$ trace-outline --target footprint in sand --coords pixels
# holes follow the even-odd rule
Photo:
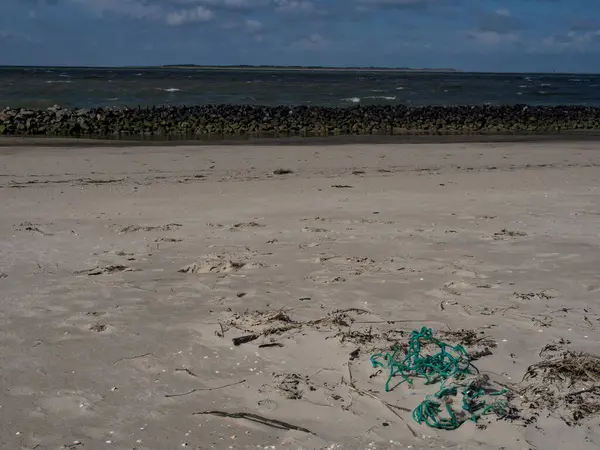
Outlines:
[[[100,333],[104,332],[108,330],[108,326],[105,324],[99,323],[95,323],[89,327],[89,330],[95,332]]]
[[[87,415],[93,414],[93,407],[94,403],[101,401],[102,397],[99,395],[92,395],[91,398],[84,397],[81,393],[75,392],[61,392],[59,396],[43,398],[37,401],[44,412],[63,417],[75,418]]]
[[[276,402],[270,399],[264,399],[258,401],[257,404],[260,409],[268,411],[273,411],[278,408],[278,406]]]
[[[165,237],[161,237],[154,240],[155,243],[172,243],[181,242],[184,240],[180,238]]]
[[[267,226],[253,221],[250,222],[245,222],[237,223],[230,227],[228,230],[232,232],[239,231],[246,229],[257,228],[262,228]]]
[[[52,233],[47,233],[42,227],[44,226],[41,224],[37,224],[29,222],[24,222],[14,227],[15,231],[28,232],[38,233],[44,235],[52,235]]]
[[[330,232],[329,231],[329,230],[324,228],[316,227],[304,227],[303,229],[302,227],[302,232],[322,233]]]
[[[252,269],[269,267],[268,264],[254,261],[243,258],[238,258],[221,255],[215,255],[188,265],[178,270],[177,272],[195,274],[222,273],[229,273],[236,272],[242,269]]]
[[[491,288],[492,286],[487,284],[481,285],[462,280],[454,280],[448,282],[444,284],[442,288],[430,290],[425,293],[437,298],[444,298],[448,297],[448,294],[455,296],[459,296],[470,291],[474,289],[481,288]]]
[[[465,278],[474,278],[472,279],[479,278],[488,278],[487,276],[476,273],[476,272],[464,269],[459,269],[451,272],[458,277]]]
[[[160,232],[170,231],[182,227],[182,224],[174,223],[169,223],[169,224],[154,226],[130,225],[123,226],[117,225],[111,225],[110,229],[120,234],[136,232],[141,232],[162,231]]]
[[[345,277],[339,276],[332,277],[322,276],[309,276],[304,278],[304,279],[312,281],[319,284],[323,284],[342,283],[347,281]]]
[[[495,240],[503,240],[506,238],[511,238],[515,239],[521,237],[525,237],[529,235],[526,232],[515,230],[502,229],[502,230],[493,234],[492,238]]]
[[[75,272],[75,274],[80,275],[96,276],[99,275],[111,274],[121,272],[131,272],[135,270],[124,265],[116,264],[112,264],[101,267],[99,266],[93,267],[95,268],[86,269]]]
[[[461,280],[457,281],[452,281],[445,284],[443,288],[446,291],[454,295],[459,295],[472,289],[476,287],[472,284]]]

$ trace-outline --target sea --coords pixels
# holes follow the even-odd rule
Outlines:
[[[315,71],[287,69],[248,69],[238,68],[200,69],[134,68],[0,67],[0,107],[44,108],[55,105],[72,108],[113,107],[130,107],[160,105],[239,104],[272,105],[311,105],[337,107],[364,105],[479,105],[483,104],[502,105],[520,104],[539,105],[577,105],[600,106],[600,74],[493,73],[440,72],[347,70]]]

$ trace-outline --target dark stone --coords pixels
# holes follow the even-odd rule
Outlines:
[[[482,105],[468,106],[425,106],[421,107],[395,106],[357,106],[346,108],[287,106],[274,107],[243,105],[201,105],[197,106],[162,106],[115,109],[111,108],[67,109],[56,106],[41,110],[6,108],[0,112],[0,135],[32,135],[110,137],[129,136],[171,138],[190,138],[204,136],[215,138],[239,137],[318,136],[373,134],[383,135],[430,134],[485,134],[552,133],[579,130],[600,130],[600,108],[583,106],[564,106],[542,107],[521,105],[501,106]]]
[[[252,341],[258,339],[259,335],[257,334],[249,334],[251,335],[246,335],[238,337],[232,339],[234,346],[238,346]]]
[[[292,170],[288,169],[277,169],[272,172],[276,175],[281,175],[292,174],[293,172]]]

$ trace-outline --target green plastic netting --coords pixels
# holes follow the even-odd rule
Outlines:
[[[506,394],[506,389],[492,390],[482,385],[481,379],[475,377],[473,372],[478,373],[477,369],[471,364],[471,357],[462,345],[449,345],[434,337],[432,329],[424,327],[420,330],[412,331],[405,355],[397,347],[390,353],[379,353],[370,357],[372,365],[389,371],[385,387],[386,392],[405,382],[412,387],[414,378],[424,378],[426,385],[440,383],[437,393],[429,396],[413,410],[413,419],[420,424],[424,423],[433,428],[448,430],[453,430],[459,427],[467,420],[477,422],[481,416],[493,413],[500,417],[505,417],[509,409],[506,399],[498,399],[494,401],[485,401],[484,396],[495,397]],[[462,397],[462,405],[458,412],[452,406],[453,400],[459,393]],[[395,386],[389,386],[398,374],[402,378]],[[432,345],[437,347],[437,353],[430,350]]]

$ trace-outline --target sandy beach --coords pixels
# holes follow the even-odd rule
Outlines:
[[[5,449],[351,449],[600,449],[600,350],[600,141],[284,146],[162,146],[0,147],[0,448]],[[440,430],[415,422],[411,412],[439,388],[416,379],[412,388],[406,381],[386,393],[386,368],[373,367],[370,357],[398,345],[405,350],[411,331],[426,327],[446,343],[464,346],[487,384],[504,390],[508,414],[482,416],[475,424],[468,413],[457,430]],[[460,396],[451,406],[460,409]]]

